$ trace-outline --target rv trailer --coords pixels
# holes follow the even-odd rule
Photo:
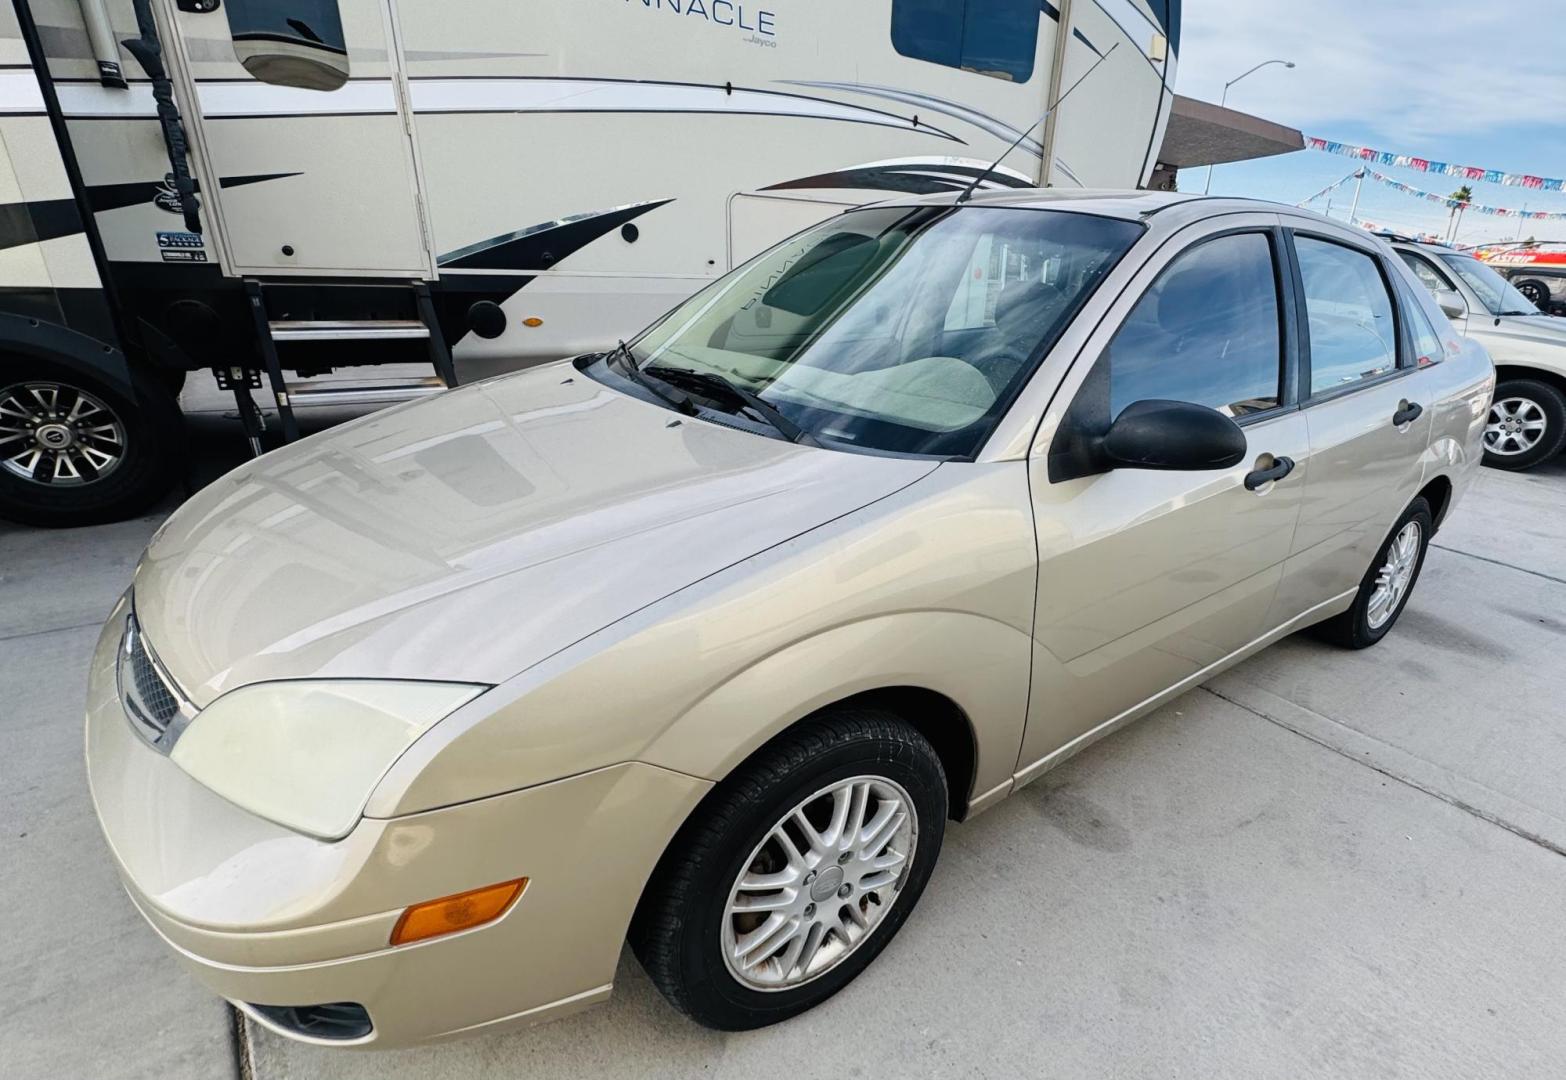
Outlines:
[[[81,524],[131,515],[160,497],[182,468],[178,389],[188,372],[207,369],[234,395],[253,449],[261,451],[264,421],[251,396],[260,390],[284,440],[296,436],[293,406],[310,401],[401,401],[529,363],[591,351],[636,331],[700,287],[767,246],[850,205],[965,186],[1139,187],[1150,177],[1172,102],[1181,0],[633,0],[462,0],[15,0],[0,16],[0,517],[42,524]],[[429,377],[367,387],[309,381],[334,369],[412,361],[428,365]],[[1006,165],[984,176],[985,167],[1027,131]],[[1031,132],[1031,128],[1095,63],[1100,66]]]

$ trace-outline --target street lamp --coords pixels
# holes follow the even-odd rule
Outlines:
[[[1220,102],[1220,108],[1225,106],[1230,88],[1253,73],[1271,65],[1280,64],[1291,70],[1297,65],[1291,61],[1280,59],[1271,59],[1258,64],[1225,84]],[[1213,169],[1213,165],[1209,165],[1204,186],[1204,194],[1209,193]]]

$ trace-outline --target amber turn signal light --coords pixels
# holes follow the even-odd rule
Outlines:
[[[464,930],[487,923],[499,917],[520,897],[528,883],[528,878],[521,878],[410,906],[400,917],[391,935],[390,944],[397,946]]]

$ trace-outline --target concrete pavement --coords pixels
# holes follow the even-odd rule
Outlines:
[[[1566,742],[1566,460],[1527,475],[1486,472],[1439,538],[1403,621],[1382,645],[1357,655],[1292,638],[1093,748],[987,815],[952,830],[927,894],[900,936],[862,978],[821,1009],[776,1028],[733,1036],[707,1032],[674,1015],[628,958],[610,1004],[556,1025],[404,1052],[364,1055],[323,1052],[233,1025],[230,1012],[183,975],[120,893],[90,810],[80,760],[80,707],[86,662],[100,621],[161,515],[100,529],[49,534],[0,526],[0,888],[11,953],[0,972],[0,1076],[31,1077],[232,1077],[243,1067],[260,1080],[373,1077],[801,1075],[1117,1077],[1557,1077],[1566,1054],[1566,793],[1560,785]],[[197,423],[219,463],[240,453],[230,427]]]

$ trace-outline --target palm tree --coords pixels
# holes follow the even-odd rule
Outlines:
[[[1457,231],[1460,227],[1462,213],[1473,200],[1473,192],[1471,186],[1465,184],[1451,194],[1448,199],[1456,204],[1449,209],[1449,225],[1448,240],[1455,240]]]

